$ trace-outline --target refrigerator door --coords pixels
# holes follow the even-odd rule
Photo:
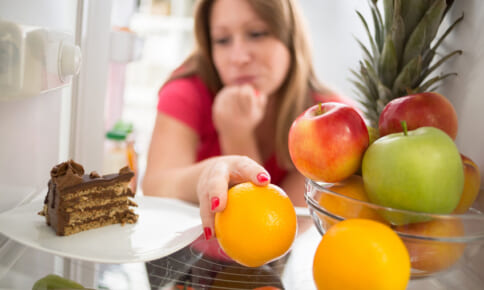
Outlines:
[[[65,142],[65,136],[70,122],[64,118],[70,114],[63,114],[63,110],[71,110],[66,104],[71,100],[72,90],[71,80],[62,81],[58,70],[60,63],[60,47],[63,42],[75,47],[74,41],[77,11],[77,1],[1,1],[0,6],[0,47],[2,53],[0,79],[0,113],[1,117],[0,132],[3,141],[0,147],[0,189],[0,212],[8,209],[24,200],[33,191],[46,187],[47,173],[58,160],[66,157],[68,142]],[[64,40],[53,41],[54,34],[64,34]],[[62,11],[59,16],[53,12],[54,8]]]
[[[101,167],[104,132],[103,123],[104,102],[108,72],[111,1],[67,0],[18,0],[14,1],[0,1],[0,137],[0,213],[33,200],[44,198],[51,168],[60,162],[71,158],[84,165],[87,172]],[[0,289],[30,289],[35,281],[48,274],[55,273],[68,277],[94,274],[82,272],[82,265],[73,268],[70,261],[27,248],[8,239],[0,233]],[[84,281],[94,280],[94,277],[87,277]]]

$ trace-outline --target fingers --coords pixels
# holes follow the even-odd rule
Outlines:
[[[264,168],[248,157],[238,156],[225,156],[216,161],[202,171],[197,187],[197,191],[200,207],[200,214],[205,236],[207,240],[215,235],[214,227],[215,213],[223,211],[227,203],[227,192],[230,185],[250,181],[257,185],[264,186],[270,182],[270,176]]]
[[[244,112],[248,114],[252,114],[256,119],[261,119],[265,113],[268,100],[268,96],[264,93],[256,89],[250,85],[245,85],[241,87],[240,92],[241,98],[244,103]]]
[[[247,84],[240,87],[239,88],[239,95],[238,99],[239,103],[239,107],[244,114],[250,113],[252,111],[253,107],[256,102],[256,94],[255,89],[251,86]]]
[[[204,196],[203,200],[200,200],[200,204],[205,203],[204,207],[207,211],[207,213],[219,211],[225,207],[226,201],[226,195],[229,185],[230,179],[230,175],[228,165],[226,162],[220,162],[215,163],[206,170],[204,172],[201,177],[199,184],[199,192]]]
[[[249,181],[257,185],[262,186],[266,185],[270,183],[270,176],[266,170],[263,167],[253,160],[247,157],[243,156],[230,156],[231,159],[229,163],[230,179],[229,177],[230,186],[240,183],[244,182]]]
[[[224,136],[239,136],[251,134],[263,119],[266,112],[267,96],[258,92],[250,84],[246,84],[241,86],[229,86],[225,87],[219,92],[215,98],[212,110],[212,116],[215,128],[218,132]]]
[[[232,108],[232,102],[231,100],[233,96],[237,94],[238,88],[236,87],[224,87],[217,95],[217,96],[214,101],[213,108],[214,117],[220,116],[224,116],[228,113],[226,112],[230,112],[235,108]]]
[[[225,87],[219,92],[215,101],[216,107],[232,114],[236,113],[236,112],[244,114],[250,113],[254,105],[260,102],[259,94],[250,84],[246,84],[241,86],[231,86]]]
[[[197,193],[199,198],[200,214],[204,231],[205,239],[209,239],[215,235],[214,226],[214,213],[224,208],[226,204],[226,200],[229,181],[229,175],[227,165],[225,162],[215,162],[203,171],[200,177],[197,189]]]
[[[265,93],[257,91],[256,92],[256,97],[255,99],[256,103],[261,110],[265,111],[265,109],[267,105],[268,101],[268,97]]]

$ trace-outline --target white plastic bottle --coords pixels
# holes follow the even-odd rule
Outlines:
[[[126,133],[122,131],[113,130],[106,132],[105,148],[103,164],[103,174],[107,174],[116,173],[122,168],[128,165],[127,154],[126,137]]]

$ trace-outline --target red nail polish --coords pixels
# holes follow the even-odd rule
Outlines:
[[[209,240],[211,238],[212,234],[211,228],[207,227],[205,227],[204,230],[204,235],[206,240]]]
[[[211,200],[211,209],[212,211],[216,209],[219,206],[220,202],[219,198],[217,197],[213,197]]]
[[[267,181],[269,180],[269,176],[264,172],[262,172],[257,175],[257,180],[262,183]]]

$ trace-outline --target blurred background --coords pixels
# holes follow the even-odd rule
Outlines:
[[[193,11],[196,0],[111,0],[107,1],[79,0],[20,0],[16,1],[0,1],[0,28],[1,35],[0,68],[0,134],[4,141],[0,147],[0,179],[0,188],[5,188],[0,205],[0,211],[15,205],[33,192],[37,192],[46,186],[46,174],[55,163],[71,158],[84,165],[87,171],[112,172],[126,163],[136,170],[138,182],[143,176],[147,152],[156,115],[157,92],[168,76],[188,55],[193,47]],[[484,168],[484,154],[481,147],[484,142],[484,117],[480,109],[484,107],[483,86],[481,80],[484,76],[484,62],[481,49],[484,39],[479,30],[484,23],[484,15],[477,12],[482,2],[476,0],[456,1],[444,20],[444,29],[465,12],[465,17],[440,46],[440,56],[460,48],[464,53],[444,63],[437,72],[457,72],[458,76],[447,78],[438,91],[449,99],[457,111],[459,126],[456,142],[460,151],[472,159],[480,168]],[[357,70],[363,53],[356,40],[366,45],[369,40],[356,12],[360,11],[373,30],[369,1],[353,0],[331,1],[299,0],[311,40],[316,73],[320,80],[334,90],[353,99],[359,98],[350,80],[350,69]],[[63,64],[56,45],[65,45],[70,59]],[[16,59],[16,45],[30,53]],[[66,64],[65,77],[57,70]],[[127,162],[123,156],[122,151],[128,151]],[[27,135],[32,142],[21,141]],[[139,183],[131,186],[138,188]]]
[[[130,13],[122,11],[131,0],[114,0],[113,5],[113,14],[112,21],[114,26],[126,26],[142,39],[144,44],[139,59],[127,64],[125,74],[125,87],[118,97],[123,99],[124,105],[122,109],[121,118],[133,123],[137,131],[137,150],[139,154],[140,171],[142,169],[156,111],[157,91],[168,75],[190,52],[193,44],[192,31],[192,11],[195,0],[139,0]],[[444,21],[444,27],[466,12],[464,20],[447,39],[441,47],[441,55],[456,49],[462,49],[464,53],[444,64],[441,70],[445,72],[457,72],[459,76],[448,78],[438,91],[451,100],[457,111],[459,120],[459,133],[456,141],[460,150],[484,169],[484,156],[481,152],[484,141],[484,125],[479,108],[484,107],[481,84],[477,80],[484,74],[484,65],[479,58],[480,53],[478,47],[482,47],[483,37],[479,36],[478,25],[484,23],[483,16],[478,14],[474,6],[482,4],[477,1],[457,1]],[[313,48],[313,56],[317,75],[322,82],[339,92],[354,99],[358,98],[350,81],[350,69],[357,69],[362,56],[362,51],[356,42],[356,38],[367,44],[368,39],[364,28],[355,11],[360,11],[372,26],[369,6],[368,2],[359,0],[327,1],[299,0],[309,30]]]
[[[193,47],[193,23],[192,14],[195,0],[142,0],[138,1],[124,0],[114,0],[113,5],[112,24],[117,27],[126,27],[142,40],[143,46],[138,59],[123,65],[124,74],[117,76],[123,79],[124,87],[114,98],[113,102],[124,104],[116,111],[110,112],[106,115],[110,123],[119,118],[132,123],[135,127],[140,176],[142,176],[152,128],[156,114],[157,92],[172,70],[176,68],[191,51]],[[366,34],[355,11],[359,11],[365,15],[371,15],[367,2],[358,0],[328,1],[299,0],[305,18],[313,46],[313,53],[316,71],[321,81],[342,94],[353,98],[357,98],[348,80],[350,68],[356,68],[362,54],[354,37],[359,38],[363,43],[367,42]],[[112,79],[111,85],[116,85],[120,83]],[[137,3],[134,5],[126,5],[127,2]],[[111,108],[112,104],[105,107]]]

